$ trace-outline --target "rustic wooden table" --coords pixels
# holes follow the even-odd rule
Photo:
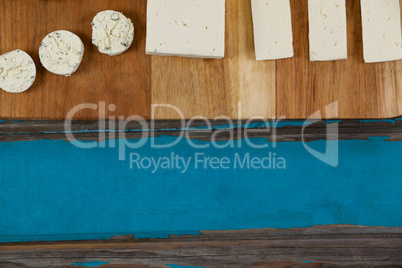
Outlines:
[[[0,92],[0,267],[346,267],[402,267],[402,183],[400,169],[402,146],[402,102],[402,61],[374,64],[363,64],[360,7],[359,0],[347,0],[349,60],[333,62],[308,62],[307,0],[291,0],[294,36],[295,58],[264,62],[255,62],[250,2],[242,0],[226,0],[226,57],[222,60],[187,59],[145,56],[146,0],[29,0],[0,0],[0,54],[16,49],[24,50],[32,55],[38,69],[37,81],[28,92],[16,95]],[[48,32],[61,29],[73,31],[81,37],[86,48],[83,62],[77,73],[69,78],[53,75],[40,68],[38,46]],[[96,13],[108,9],[119,10],[132,19],[137,30],[134,45],[126,54],[116,57],[101,55],[91,43],[91,21]],[[184,170],[175,166],[162,170],[144,170],[135,167],[133,159],[136,155],[151,162],[154,157],[174,159],[181,157],[192,160],[199,154],[209,158],[253,157],[268,160],[273,168],[207,168],[192,166]],[[68,129],[64,120],[71,109],[84,102],[96,106],[76,112]],[[275,169],[274,161],[282,157],[286,162],[285,170]],[[155,147],[173,142],[184,135],[172,148]],[[139,116],[128,122],[122,121],[134,115]],[[169,104],[173,107],[154,107],[161,104]],[[218,118],[207,123],[203,118]],[[73,141],[86,148],[78,148]]]
[[[63,122],[55,121],[0,122],[0,167],[2,194],[0,198],[1,230],[0,243],[0,267],[75,267],[79,266],[126,267],[397,267],[402,264],[402,238],[401,225],[400,180],[399,165],[402,142],[402,123],[400,119],[386,120],[344,120],[337,122],[339,131],[327,130],[334,121],[319,121],[302,130],[305,121],[286,121],[273,132],[264,122],[253,122],[253,129],[241,125],[233,137],[221,130],[230,130],[225,121],[216,121],[211,129],[205,128],[205,121],[194,121],[186,132],[189,141],[220,142],[237,141],[249,136],[253,142],[263,139],[277,140],[277,154],[284,153],[290,163],[286,173],[266,171],[260,172],[235,170],[219,173],[209,170],[199,170],[190,175],[172,171],[154,174],[130,170],[127,166],[118,164],[116,150],[105,149],[75,150],[67,142]],[[138,141],[144,134],[139,123],[131,122],[126,129],[115,129],[104,137],[98,121],[78,121],[73,123],[72,132],[78,140],[91,142],[106,139],[123,131],[130,142]],[[335,169],[316,164],[307,154],[298,154],[303,141],[313,145],[326,139],[333,140],[337,132],[342,163]],[[155,137],[157,143],[179,136],[182,123],[178,121],[156,121],[154,130],[145,131],[149,137]],[[181,142],[173,148],[191,155],[201,151],[184,146]],[[138,153],[158,154],[158,150],[146,148],[133,150]],[[246,147],[244,151],[258,156],[259,150]],[[210,155],[216,155],[220,150],[203,150]],[[290,228],[290,227],[322,225],[308,228]],[[379,152],[386,152],[387,156],[377,157]],[[275,226],[285,229],[263,229]],[[44,242],[19,242],[15,241],[48,241]],[[190,228],[184,232],[176,228]],[[292,162],[294,156],[298,163]],[[199,231],[205,229],[218,231]],[[49,242],[53,240],[66,242]]]

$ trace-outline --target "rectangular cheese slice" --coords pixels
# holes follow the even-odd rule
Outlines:
[[[310,53],[310,61],[323,61],[342,60],[347,59],[347,30],[346,7],[345,0],[308,0],[309,18],[309,31]]]
[[[289,58],[294,56],[293,45],[292,25],[290,4],[289,0],[251,0],[254,29],[254,35],[256,59],[259,60],[272,60],[284,58]]]
[[[147,24],[146,53],[153,55],[174,56],[207,58],[223,58],[225,50],[225,0],[148,0],[147,13]]]
[[[401,43],[402,45],[401,26],[400,5],[399,0],[361,0],[363,35],[364,56],[365,62],[369,63],[378,62],[382,62],[402,59],[402,50]]]

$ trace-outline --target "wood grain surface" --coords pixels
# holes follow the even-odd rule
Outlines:
[[[251,7],[250,1],[240,0],[226,0],[226,39],[225,58],[221,60],[190,59],[171,57],[152,57],[152,101],[156,104],[170,104],[179,108],[187,119],[196,116],[211,118],[222,116],[245,119],[258,117],[269,118],[275,117],[276,108],[275,69],[275,61],[256,62],[254,53],[253,30]],[[157,108],[154,115],[156,119],[180,119],[180,115],[170,108]]]
[[[106,107],[113,103],[117,109],[100,115],[98,110],[86,109],[76,113],[75,119],[104,119],[110,116],[140,116],[144,118],[169,119],[190,118],[196,116],[207,118],[221,117],[240,118],[308,118],[317,111],[322,111],[322,116],[328,118],[388,118],[402,115],[402,61],[367,65],[363,61],[360,5],[358,0],[347,0],[349,57],[348,61],[322,62],[309,62],[307,0],[291,0],[293,21],[295,57],[283,60],[260,62],[255,61],[251,7],[249,0],[226,0],[226,56],[223,60],[191,59],[151,56],[145,56],[146,20],[146,0],[29,0],[1,0],[0,5],[0,54],[16,49],[23,49],[33,56],[38,70],[37,80],[32,88],[24,94],[12,94],[0,91],[0,119],[64,119],[70,109],[81,103],[105,103]],[[46,34],[61,29],[73,31],[81,37],[86,49],[81,67],[72,77],[66,78],[49,73],[41,67],[38,55],[39,44]],[[96,13],[107,9],[119,10],[132,19],[136,29],[135,43],[131,49],[123,55],[112,57],[100,54],[91,43],[91,22]],[[176,105],[180,113],[170,108],[156,106],[160,104]],[[325,109],[326,106],[337,101],[338,108]]]
[[[402,117],[394,120],[386,120],[379,122],[362,122],[359,120],[342,120],[338,125],[338,129],[328,130],[329,123],[322,120],[314,123],[307,127],[302,126],[303,122],[302,120],[300,126],[292,126],[292,122],[287,126],[276,128],[274,132],[271,127],[266,127],[262,121],[252,121],[252,125],[262,125],[259,127],[255,127],[247,129],[241,128],[235,129],[233,133],[229,131],[222,131],[227,124],[226,120],[218,120],[211,122],[211,130],[206,130],[207,124],[204,120],[198,120],[186,121],[185,124],[195,130],[185,130],[186,137],[203,141],[225,141],[242,139],[246,137],[251,138],[265,138],[271,141],[282,142],[291,142],[327,140],[368,140],[374,138],[383,137],[388,141],[402,141]],[[149,137],[168,136],[179,137],[182,133],[182,122],[178,120],[169,120],[155,121],[153,130],[140,131],[143,127],[139,122],[133,121],[126,124],[123,127],[119,126],[119,122],[111,121],[102,122],[104,127],[102,129],[98,121],[85,121],[79,120],[73,122],[71,128],[75,138],[80,140],[97,141],[103,141],[106,139],[115,139],[118,133],[124,132],[127,139],[142,139],[144,135]],[[0,123],[0,142],[26,141],[45,140],[66,140],[66,135],[63,121],[49,121],[39,120],[35,121],[15,122],[11,121]],[[113,129],[112,128],[116,130],[105,133],[99,130]],[[244,125],[248,122],[244,120],[238,124]],[[148,121],[149,126],[152,123]]]
[[[276,229],[229,231],[202,231],[200,236],[184,236],[155,240],[137,240],[130,236],[113,237],[110,241],[12,244],[0,245],[0,267],[8,268],[19,267],[66,267],[89,266],[95,262],[102,267],[156,267],[256,267],[349,267],[400,267],[402,262],[402,241],[401,228],[337,226],[322,226],[305,229],[296,229],[282,230]]]
[[[324,118],[336,117],[341,118],[385,118],[398,116],[402,114],[402,61],[398,61],[383,63],[365,64],[363,58],[362,29],[361,22],[360,1],[352,0],[346,0],[347,5],[348,49],[348,60],[344,61],[322,62],[309,62],[308,21],[308,15],[307,0],[291,0],[295,54],[295,58],[277,61],[277,117],[284,116],[288,118],[307,118],[321,109]],[[326,115],[325,107],[338,100],[339,114],[333,113]]]
[[[115,113],[106,113],[106,115],[122,115],[126,116],[139,115],[146,118],[150,117],[150,108],[151,101],[150,58],[145,55],[146,1],[138,0],[87,0],[83,1],[79,0],[0,0],[0,7],[0,54],[16,49],[24,50],[32,56],[36,64],[38,72],[36,82],[30,90],[23,94],[8,94],[0,90],[0,118],[11,118],[64,119],[70,109],[79,104],[86,103],[98,104],[104,101],[106,105],[115,104],[117,108]],[[81,38],[85,46],[84,58],[78,71],[69,78],[52,74],[41,67],[38,54],[39,45],[44,37],[50,32],[63,29],[74,32]],[[92,45],[91,37],[92,33],[91,23],[94,16],[99,12],[108,9],[116,9],[133,19],[136,31],[135,41],[132,48],[123,55],[112,57],[99,53],[96,47]],[[99,119],[99,112],[91,109],[86,109],[77,113],[75,119]]]

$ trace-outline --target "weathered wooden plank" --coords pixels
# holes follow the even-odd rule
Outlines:
[[[188,236],[172,237],[168,239],[140,240],[131,239],[96,242],[79,242],[6,244],[0,245],[0,267],[72,267],[71,263],[80,263],[96,261],[106,263],[101,267],[164,267],[168,264],[188,266],[217,267],[388,267],[397,267],[402,265],[402,228],[372,227],[342,226],[322,226],[303,229],[293,229],[285,230],[275,229],[231,231],[214,231],[204,232],[199,236]]]
[[[119,133],[123,132],[126,139],[137,139],[144,136],[155,137],[162,135],[179,136],[184,133],[192,139],[224,141],[232,139],[240,139],[245,137],[256,138],[268,138],[273,141],[311,141],[324,139],[328,140],[335,139],[337,135],[339,140],[359,139],[363,140],[373,137],[386,137],[390,141],[402,141],[402,120],[398,119],[380,120],[381,121],[359,120],[343,120],[338,122],[338,128],[329,130],[327,128],[331,121],[317,121],[305,127],[303,125],[304,121],[282,121],[278,123],[271,122],[252,121],[248,122],[243,120],[230,122],[223,120],[210,121],[208,125],[204,120],[189,121],[171,120],[153,121],[144,121],[143,124],[135,121],[128,122],[127,124],[115,121],[74,121],[71,128],[76,139],[87,140],[95,140],[114,139],[119,137]],[[46,139],[60,140],[66,138],[64,121],[31,121],[17,122],[7,121],[0,124],[0,142],[37,140]],[[144,123],[147,127],[143,128]]]

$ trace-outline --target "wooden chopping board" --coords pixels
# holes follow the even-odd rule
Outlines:
[[[297,119],[306,118],[321,109],[323,117],[354,118],[388,118],[402,115],[402,61],[366,65],[363,60],[360,9],[360,0],[347,0],[349,60],[345,61],[310,63],[308,56],[309,47],[308,40],[307,0],[291,0],[293,22],[295,57],[291,59],[261,62],[255,62],[252,20],[250,0],[226,0],[226,57],[222,60],[194,59],[151,56],[145,55],[146,21],[146,0],[0,0],[0,54],[17,49],[25,50],[34,58],[38,71],[37,80],[30,90],[22,94],[12,94],[0,91],[0,119],[63,119],[72,108],[83,103],[115,105],[116,109],[102,114],[92,109],[82,110],[75,114],[75,119],[104,119],[110,117],[138,115],[146,119],[178,119],[182,116],[188,119],[195,116],[210,118],[220,117],[241,118],[280,118]],[[72,31],[81,37],[85,45],[84,61],[78,71],[70,78],[54,75],[42,68],[38,56],[39,44],[48,33],[62,29]],[[122,56],[110,57],[99,53],[91,43],[91,22],[96,13],[108,9],[119,10],[134,21],[136,32],[135,41],[132,48]],[[338,100],[338,111],[324,108]],[[167,107],[157,107],[158,104],[175,105],[181,112]]]

